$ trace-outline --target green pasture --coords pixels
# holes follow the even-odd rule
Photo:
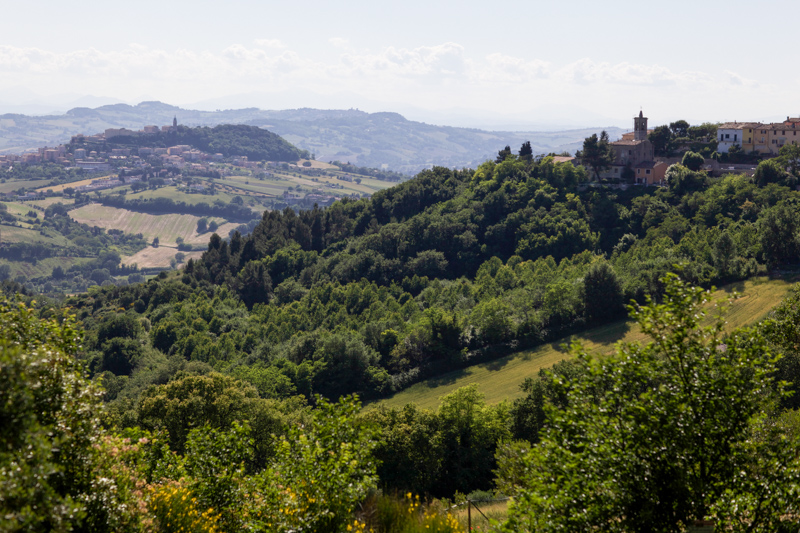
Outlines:
[[[523,395],[519,387],[525,378],[536,376],[540,370],[572,356],[568,346],[573,341],[581,344],[588,353],[605,354],[612,352],[617,342],[644,342],[648,340],[632,320],[624,320],[591,329],[582,334],[566,338],[492,361],[453,371],[418,383],[387,399],[372,403],[371,406],[382,405],[399,408],[411,402],[423,408],[434,409],[439,405],[441,397],[459,388],[475,383],[491,404],[518,398]],[[722,287],[713,293],[708,315],[714,314],[719,305],[728,305],[724,315],[727,331],[757,322],[782,300],[792,285],[791,281],[762,277]],[[738,292],[736,299],[727,304],[727,300]]]

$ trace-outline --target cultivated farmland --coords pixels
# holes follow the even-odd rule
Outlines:
[[[69,216],[78,222],[107,229],[118,229],[126,233],[135,234],[141,233],[148,242],[158,236],[161,245],[170,245],[175,246],[177,237],[183,238],[186,243],[197,245],[204,245],[210,237],[210,233],[200,234],[196,232],[197,222],[201,217],[185,214],[154,215],[126,210],[98,204],[90,204],[71,211]],[[219,224],[218,234],[226,237],[231,230],[236,228],[238,224],[228,222],[223,219],[211,217],[208,222],[215,221]]]

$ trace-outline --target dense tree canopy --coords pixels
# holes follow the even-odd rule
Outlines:
[[[601,360],[579,353],[580,379],[562,379],[563,375],[553,374],[551,385],[566,399],[566,406],[545,406],[547,421],[540,442],[522,459],[523,465],[514,468],[504,465],[505,471],[526,472],[521,479],[504,481],[508,487],[516,482],[518,489],[508,526],[514,531],[599,530],[612,531],[676,531],[715,515],[722,526],[774,532],[799,511],[793,492],[800,470],[796,438],[768,421],[774,407],[769,395],[783,393],[782,386],[773,381],[777,358],[771,354],[762,336],[756,331],[742,331],[724,338],[721,320],[710,326],[702,325],[703,290],[690,288],[675,278],[667,278],[665,303],[638,308],[636,315],[641,328],[654,341],[646,346],[626,345],[618,347],[616,354]]]

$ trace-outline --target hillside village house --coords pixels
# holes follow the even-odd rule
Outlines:
[[[737,145],[746,153],[756,152],[767,155],[778,155],[780,148],[786,144],[800,144],[800,118],[787,117],[786,122],[765,124],[759,123],[744,123],[732,122],[721,124],[717,129],[718,152],[727,154],[732,146]]]
[[[634,131],[623,135],[621,139],[610,144],[614,152],[614,162],[609,168],[600,173],[600,179],[606,179],[621,178],[628,167],[633,172],[635,183],[646,185],[658,185],[663,183],[667,167],[665,163],[655,161],[653,144],[648,139],[647,119],[640,110],[638,117],[634,117]]]

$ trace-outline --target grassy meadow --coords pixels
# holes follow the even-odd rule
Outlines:
[[[423,408],[434,409],[438,407],[441,397],[459,388],[475,383],[489,404],[494,404],[524,396],[519,387],[526,378],[536,376],[540,370],[572,356],[568,347],[571,342],[579,342],[587,352],[594,354],[610,354],[617,342],[647,342],[647,338],[632,320],[622,320],[586,331],[582,334],[566,338],[528,350],[509,355],[499,359],[454,371],[420,382],[387,399],[372,403],[371,407],[382,405],[399,408],[411,402]],[[728,304],[724,316],[728,331],[757,322],[782,300],[792,286],[792,282],[784,279],[771,279],[762,277],[725,286],[714,291],[708,314],[713,315],[716,306]],[[731,303],[726,302],[736,293],[737,297]]]
[[[466,505],[462,505],[456,510],[452,512],[464,531],[468,531],[468,522],[471,526],[473,531],[494,531],[492,521],[496,523],[501,522],[507,518],[508,508],[508,499],[502,501],[474,502],[471,510],[468,510]]]

